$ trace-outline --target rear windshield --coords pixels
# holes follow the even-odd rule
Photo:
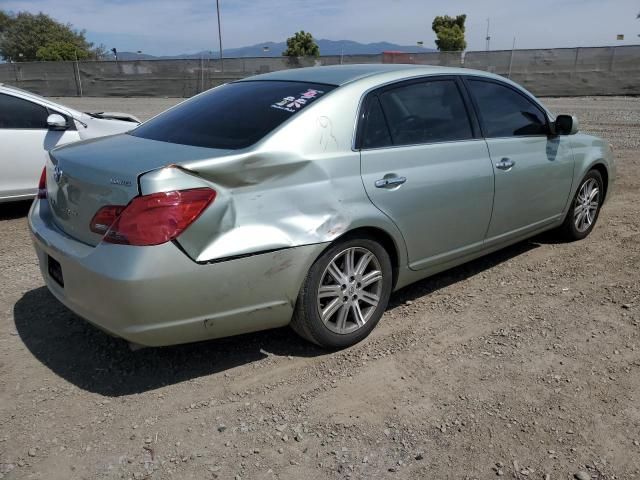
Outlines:
[[[179,144],[222,149],[240,149],[252,145],[301,110],[336,87],[334,86],[301,82],[279,81],[244,81],[225,85],[193,98],[145,123],[129,133],[138,137]]]

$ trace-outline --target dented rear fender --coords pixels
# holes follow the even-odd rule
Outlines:
[[[184,168],[170,167],[147,173],[140,178],[141,194],[180,189],[210,187],[217,192],[215,200],[195,222],[177,238],[177,243],[194,261],[204,263],[299,246],[331,242],[353,230],[365,227],[379,229],[391,236],[397,247],[400,264],[406,264],[404,241],[396,226],[370,202],[364,190],[359,172],[359,154],[354,152],[339,158],[291,163],[289,170],[280,165],[277,174],[263,178],[256,184],[231,185],[226,181],[219,182],[211,178],[205,178]],[[340,176],[330,176],[328,163],[352,164]]]

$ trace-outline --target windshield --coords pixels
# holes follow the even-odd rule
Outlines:
[[[130,134],[138,137],[166,142],[211,148],[228,149],[239,149],[247,147],[255,143],[295,114],[336,87],[335,86],[302,82],[280,81],[244,81],[221,86],[189,100],[163,113],[130,132]]]

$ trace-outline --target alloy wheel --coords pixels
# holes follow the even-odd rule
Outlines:
[[[574,223],[578,232],[584,232],[590,228],[595,221],[600,199],[600,191],[598,182],[593,178],[589,178],[581,186],[574,205]]]
[[[339,334],[345,334],[350,333],[364,326],[374,313],[380,301],[383,284],[383,275],[379,260],[371,251],[362,247],[350,247],[340,252],[332,258],[322,275],[317,293],[317,304],[318,312],[323,323],[330,331]]]

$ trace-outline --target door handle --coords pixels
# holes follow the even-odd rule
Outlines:
[[[508,170],[512,168],[515,164],[515,162],[505,157],[506,158],[502,158],[500,162],[495,163],[496,168],[503,170]]]
[[[375,181],[375,188],[384,188],[398,186],[406,182],[406,177],[396,176],[397,177],[392,177],[380,179]]]

